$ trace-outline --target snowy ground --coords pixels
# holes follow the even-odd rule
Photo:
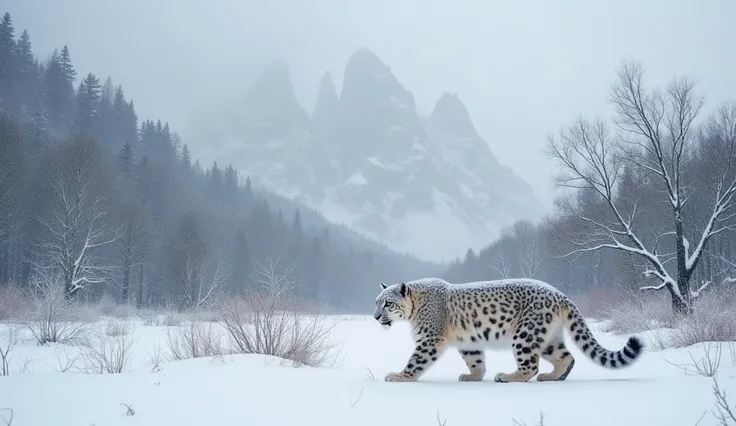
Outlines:
[[[445,425],[513,425],[513,419],[535,426],[542,411],[546,426],[605,425],[694,425],[707,412],[700,425],[717,425],[711,378],[686,374],[666,361],[678,364],[692,363],[688,350],[697,360],[704,353],[701,345],[685,349],[647,352],[636,365],[621,371],[606,371],[592,364],[574,347],[577,363],[566,382],[493,383],[492,376],[498,371],[512,372],[515,366],[510,352],[489,352],[486,380],[479,383],[459,383],[456,377],[467,370],[458,353],[449,350],[418,383],[384,383],[383,378],[388,372],[400,371],[412,350],[407,324],[400,324],[385,332],[371,317],[337,317],[333,337],[342,344],[340,364],[332,368],[294,368],[279,360],[257,355],[231,355],[163,363],[159,372],[152,372],[149,355],[157,344],[165,343],[166,327],[145,326],[140,320],[135,327],[135,355],[129,373],[98,375],[59,371],[59,361],[75,357],[76,347],[53,345],[39,346],[29,339],[20,343],[11,354],[11,376],[0,377],[0,409],[10,407],[14,410],[13,426],[220,425],[318,425],[323,426],[394,425],[431,426],[443,421]],[[730,395],[736,395],[736,370],[726,345],[722,358],[718,384]],[[594,325],[601,342],[613,350],[622,347],[627,337],[603,333]],[[131,405],[136,414],[128,417],[123,403]],[[543,363],[543,371],[552,368]]]

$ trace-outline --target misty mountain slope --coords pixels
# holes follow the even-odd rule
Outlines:
[[[219,160],[232,162],[233,166],[251,175],[254,181],[268,188],[277,188],[285,196],[306,200],[323,197],[321,182],[317,180],[325,155],[318,151],[312,136],[310,118],[296,100],[289,77],[289,71],[284,63],[278,62],[268,67],[254,84],[221,127],[213,130],[217,136],[211,140]]]
[[[251,88],[244,100],[213,133],[218,158],[225,158],[264,188],[296,200],[319,211],[329,220],[349,227],[396,250],[411,253],[428,260],[450,260],[470,247],[481,247],[497,236],[500,228],[520,219],[537,219],[541,213],[541,207],[530,186],[497,160],[484,140],[478,135],[465,107],[456,95],[443,94],[429,117],[418,117],[414,96],[395,77],[388,66],[369,50],[361,47],[350,57],[345,69],[342,88],[339,94],[328,72],[321,79],[316,105],[309,119],[296,101],[286,68],[283,63],[267,68]]]

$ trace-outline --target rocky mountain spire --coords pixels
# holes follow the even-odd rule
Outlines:
[[[336,121],[335,119],[339,112],[339,101],[336,89],[330,72],[328,71],[321,77],[317,100],[311,117],[312,125],[316,136],[327,141],[334,139],[334,134]]]
[[[432,113],[430,120],[435,131],[450,134],[461,137],[472,138],[478,138],[478,135],[465,106],[456,93],[452,94],[445,92],[440,98],[436,104]]]

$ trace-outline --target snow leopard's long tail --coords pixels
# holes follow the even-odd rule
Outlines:
[[[589,358],[597,364],[605,368],[614,369],[619,369],[632,365],[640,356],[643,352],[644,347],[640,339],[635,336],[630,337],[623,349],[616,351],[612,351],[605,348],[596,340],[582,315],[574,304],[570,302],[562,310],[565,325],[577,347]]]

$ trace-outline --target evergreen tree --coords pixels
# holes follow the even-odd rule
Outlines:
[[[184,167],[185,171],[190,171],[191,167],[191,158],[190,153],[188,147],[189,146],[185,143],[182,150],[182,158],[181,160]]]
[[[10,14],[6,12],[0,22],[0,101],[8,102],[12,95],[13,83],[15,75],[16,53],[14,30]]]
[[[76,77],[77,73],[73,66],[71,59],[70,52],[66,44],[63,48],[59,57],[59,63],[61,67],[62,72],[67,80],[70,87],[74,88],[73,87]]]
[[[121,174],[126,182],[131,179],[133,175],[134,156],[132,144],[128,141],[126,141],[119,153],[118,158],[118,166]]]
[[[15,92],[19,98],[18,100],[20,104],[23,99],[30,99],[37,89],[37,80],[38,78],[36,60],[33,54],[29,33],[24,29],[16,45],[16,53],[15,53],[17,64],[16,88]]]
[[[46,97],[46,104],[50,117],[53,121],[57,129],[66,129],[69,123],[69,112],[72,104],[73,94],[73,87],[64,71],[57,52],[54,52],[48,64],[44,81]]]
[[[100,109],[101,86],[97,77],[90,72],[80,83],[80,90],[78,96],[78,100],[77,125],[79,130],[89,132],[99,136]]]

